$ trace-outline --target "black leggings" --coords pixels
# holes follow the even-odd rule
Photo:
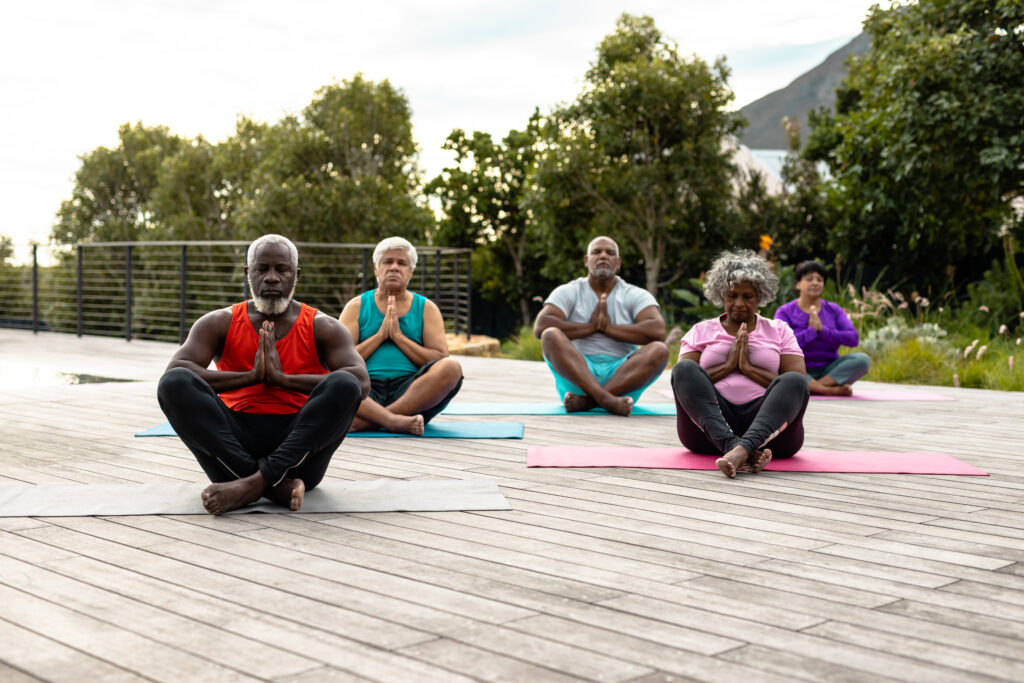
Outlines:
[[[794,372],[784,373],[771,382],[761,397],[740,405],[733,405],[718,392],[707,373],[694,361],[686,359],[679,361],[672,371],[672,384],[677,410],[677,431],[682,444],[695,453],[723,454],[740,444],[750,453],[770,446],[773,458],[789,458],[800,449],[804,440],[803,418],[809,399],[808,381],[805,375]]]
[[[346,371],[333,371],[317,385],[299,412],[285,415],[242,413],[229,409],[209,384],[191,371],[183,368],[174,368],[164,374],[158,385],[158,402],[180,438],[191,451],[212,482],[228,482],[260,472],[267,483],[273,487],[287,477],[302,479],[308,491],[320,483],[333,455],[345,436],[361,401],[361,388],[355,377]]]

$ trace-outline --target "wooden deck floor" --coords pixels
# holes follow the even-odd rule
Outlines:
[[[462,680],[733,681],[1024,680],[1024,394],[935,388],[959,400],[939,403],[815,402],[807,413],[808,448],[944,451],[991,473],[991,477],[768,473],[729,481],[716,472],[614,469],[526,469],[526,444],[676,445],[673,417],[444,417],[526,421],[525,441],[351,440],[338,451],[327,476],[337,479],[494,478],[514,508],[511,512],[362,514],[0,519],[0,680],[170,680],[381,681]],[[200,481],[203,473],[177,439],[133,439],[132,433],[162,421],[154,385],[174,347],[165,344],[0,330],[0,483]],[[464,400],[554,400],[553,385],[542,363],[465,358]],[[54,370],[142,381],[61,386],[51,380]]]

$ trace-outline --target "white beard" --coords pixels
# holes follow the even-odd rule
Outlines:
[[[274,316],[284,313],[288,308],[293,299],[295,286],[285,296],[279,297],[264,297],[253,295],[253,300],[257,311],[263,315]],[[254,289],[250,280],[250,290]]]

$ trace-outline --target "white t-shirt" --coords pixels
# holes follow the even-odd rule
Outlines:
[[[569,322],[585,323],[589,321],[598,304],[598,297],[590,285],[587,277],[582,277],[555,288],[545,301],[545,305],[552,304],[561,310]],[[634,323],[639,312],[650,306],[659,306],[653,295],[645,289],[627,283],[616,275],[614,287],[608,296],[607,305],[608,313],[611,324],[617,325]],[[571,341],[583,355],[607,355],[621,358],[626,356],[639,347],[639,345],[624,343],[600,332]]]

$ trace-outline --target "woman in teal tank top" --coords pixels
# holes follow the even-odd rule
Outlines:
[[[350,431],[383,430],[422,435],[427,422],[444,408],[462,385],[462,372],[460,364],[449,356],[443,318],[437,305],[425,297],[408,289],[417,260],[416,249],[405,238],[393,237],[384,240],[375,247],[373,258],[378,287],[349,300],[339,318],[355,340],[357,350],[365,361],[371,380],[370,395],[361,405]]]

